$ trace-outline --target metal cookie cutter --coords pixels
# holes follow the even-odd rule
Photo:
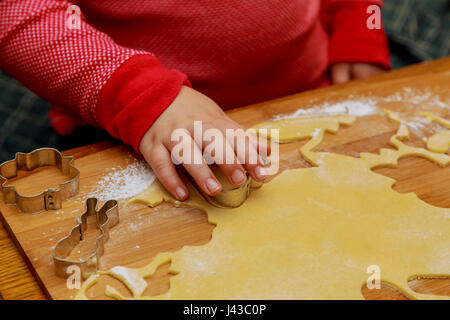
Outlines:
[[[0,176],[1,190],[4,196],[4,200],[6,204],[15,204],[20,211],[24,213],[37,213],[48,210],[60,209],[62,205],[62,201],[66,200],[76,195],[79,189],[79,178],[80,172],[72,165],[73,157],[69,156],[63,156],[58,150],[51,148],[41,148],[28,153],[16,153],[15,159],[7,161],[0,165]],[[61,183],[57,189],[48,189],[39,194],[31,196],[24,196],[19,194],[14,186],[5,186],[7,180],[16,177],[18,170],[24,170],[29,171],[43,166],[55,166],[59,168],[63,175],[68,176],[68,181]]]
[[[251,189],[255,189],[260,188],[263,184],[263,182],[258,182],[253,180],[247,173],[247,178],[245,182],[242,186],[233,188],[223,188],[221,192],[214,196],[210,196],[205,193],[200,187],[198,189],[205,199],[211,204],[217,207],[226,208],[235,208],[241,206],[247,199]]]
[[[66,273],[69,266],[78,266],[84,279],[88,278],[92,274],[98,270],[100,257],[104,254],[104,244],[109,240],[109,229],[115,226],[119,221],[118,201],[114,200],[108,200],[98,212],[96,208],[97,204],[97,198],[89,198],[86,202],[87,211],[77,218],[77,225],[73,227],[69,235],[59,240],[53,250],[53,257],[56,275],[60,277],[67,278],[70,274]],[[84,260],[71,260],[65,259],[83,238],[83,234],[87,228],[87,222],[88,216],[96,215],[97,228],[102,232],[96,239],[96,250]]]

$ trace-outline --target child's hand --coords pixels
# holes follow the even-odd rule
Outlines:
[[[225,137],[225,129],[237,129],[242,128],[236,123],[228,118],[219,106],[206,96],[188,87],[184,86],[176,98],[145,134],[140,143],[139,150],[150,165],[160,181],[171,194],[179,200],[185,200],[188,196],[188,190],[179,176],[171,159],[171,150],[178,143],[171,141],[172,132],[177,129],[186,129],[187,138],[192,140],[192,152],[203,153],[198,145],[203,144],[203,150],[206,146],[205,141],[195,141],[193,131],[195,121],[201,120],[203,129],[218,128]],[[221,191],[222,187],[204,160],[202,164],[182,164],[200,188],[210,195],[216,195]],[[236,186],[242,185],[246,179],[244,167],[234,160],[234,164],[217,164],[231,183]],[[258,162],[254,164],[243,164],[254,180],[260,181],[264,179],[266,174],[262,161],[258,158]],[[254,137],[250,138],[241,135],[238,139],[251,139],[252,143],[247,143],[248,148],[253,148],[252,152],[266,152],[267,145],[259,146]],[[236,159],[236,147],[233,149],[224,137],[225,153],[229,152]],[[249,149],[246,149],[246,160],[248,155]]]
[[[364,78],[376,75],[381,73],[385,71],[384,69],[375,65],[363,63],[338,63],[331,66],[331,79],[333,84],[341,84],[347,82],[351,80]]]

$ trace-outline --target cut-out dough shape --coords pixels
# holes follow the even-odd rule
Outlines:
[[[424,138],[424,142],[426,143],[428,149],[434,152],[443,153],[449,152],[450,144],[450,130],[447,130],[442,132],[437,133],[432,136],[428,138]],[[448,129],[450,129],[450,121],[440,117],[436,116],[429,112],[421,112],[417,115],[425,116],[428,120],[437,122]]]
[[[341,115],[343,116],[323,117],[297,118],[280,120],[280,121],[260,123],[252,128],[258,131],[261,129],[267,129],[267,136],[270,137],[270,129],[279,129],[279,138],[277,142],[284,143],[295,141],[310,137],[312,133],[316,132],[320,129],[332,133],[337,133],[340,124],[349,126],[355,122],[356,118],[348,115]]]
[[[431,296],[414,292],[406,285],[409,279],[418,275],[445,276],[450,275],[450,209],[438,208],[423,202],[414,193],[402,194],[392,191],[393,179],[372,172],[371,168],[382,165],[395,166],[401,157],[412,155],[424,157],[446,167],[450,162],[450,156],[404,145],[401,140],[408,137],[408,130],[395,113],[388,113],[390,118],[400,123],[399,131],[390,140],[397,150],[381,149],[379,154],[362,153],[360,158],[328,153],[314,152],[314,148],[323,140],[324,132],[340,123],[340,118],[331,118],[326,121],[311,119],[307,131],[302,131],[298,138],[312,137],[301,149],[301,154],[318,167],[286,170],[251,195],[241,207],[233,209],[222,209],[211,206],[190,186],[191,199],[182,203],[175,201],[157,181],[133,200],[155,206],[166,200],[177,206],[187,206],[199,208],[207,213],[209,222],[216,225],[210,242],[201,246],[186,246],[176,252],[158,254],[149,265],[139,268],[114,267],[104,273],[121,280],[133,294],[133,299],[363,299],[361,289],[370,275],[365,271],[373,264],[380,268],[381,280],[399,289],[411,298],[449,298],[444,296]],[[163,295],[147,297],[142,295],[147,285],[145,278],[152,276],[158,267],[171,261],[169,272],[176,275],[170,278],[170,290]],[[282,128],[280,141],[292,140],[294,132],[299,132],[295,120],[288,125],[284,122],[264,124],[276,129],[278,123]],[[76,298],[87,299],[86,292],[98,279],[98,275],[85,281]],[[120,299],[129,299],[108,285],[105,294]]]

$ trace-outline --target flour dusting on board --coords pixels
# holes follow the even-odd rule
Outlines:
[[[428,89],[419,90],[406,87],[401,92],[397,92],[389,96],[381,97],[374,96],[368,97],[357,97],[350,94],[347,100],[334,103],[325,103],[318,105],[313,105],[312,101],[307,105],[291,114],[285,115],[281,114],[274,117],[273,120],[277,120],[307,117],[322,116],[345,115],[351,115],[357,117],[361,117],[376,114],[382,114],[383,103],[396,102],[402,102],[407,104],[418,105],[424,110],[435,107],[443,109],[450,109],[449,103],[442,101],[440,97],[434,94]],[[416,126],[416,129],[420,129],[424,122],[416,117],[413,121],[412,126]]]
[[[155,179],[155,176],[148,164],[143,161],[135,160],[133,163],[129,164],[124,168],[120,166],[108,169],[109,173],[102,177],[95,188],[95,191],[88,196],[95,197],[103,201],[114,199],[123,199],[131,197],[139,193],[149,187]]]
[[[437,107],[443,109],[450,109],[449,104],[441,100],[439,96],[432,93],[429,88],[425,88],[421,90],[405,87],[402,92],[398,92],[388,97],[380,98],[381,101],[388,102],[398,101],[405,102],[415,105],[419,105],[423,108],[433,107]]]
[[[303,117],[314,116],[339,115],[351,115],[359,117],[374,114],[378,112],[375,101],[370,99],[363,99],[359,100],[349,100],[337,103],[332,104],[326,103],[321,105],[306,109],[300,109],[292,114],[288,115],[279,115],[274,118],[274,120],[280,120],[285,119]]]

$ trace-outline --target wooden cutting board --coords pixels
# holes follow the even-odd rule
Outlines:
[[[45,293],[52,299],[65,299],[73,297],[76,291],[67,289],[65,280],[55,276],[51,252],[57,240],[66,235],[75,224],[75,218],[85,211],[84,201],[88,194],[97,191],[99,181],[112,172],[125,167],[139,158],[127,147],[111,141],[66,151],[65,155],[75,155],[75,166],[80,169],[80,193],[74,198],[63,203],[63,209],[32,215],[22,214],[14,207],[0,202],[1,219]],[[365,98],[377,99],[391,97],[377,102],[379,109],[384,108],[412,115],[424,105],[436,104],[434,110],[437,115],[450,119],[450,110],[438,106],[438,101],[450,102],[450,57],[399,70],[369,79],[307,92],[230,111],[229,116],[246,127],[269,119],[278,114],[289,114],[301,108],[353,99],[358,100]],[[105,253],[101,261],[103,270],[116,265],[142,266],[148,263],[158,252],[179,250],[183,245],[200,245],[209,242],[214,226],[207,223],[206,215],[197,209],[175,208],[167,203],[152,209],[140,204],[124,206],[127,199],[120,199],[120,223],[111,230],[111,238],[105,247]],[[398,180],[393,188],[399,192],[414,192],[424,201],[436,206],[450,208],[450,167],[442,168],[424,159],[409,157],[401,160],[398,168],[380,168],[375,171]],[[327,134],[319,150],[343,154],[357,157],[359,152],[376,152],[381,148],[389,148],[389,139],[399,127],[382,114],[359,117],[353,126],[340,129],[337,135]],[[31,195],[51,187],[55,187],[65,179],[54,167],[35,169],[32,173],[21,172],[19,177],[8,182],[15,185],[21,194]],[[308,163],[298,155],[297,150],[305,141],[280,145],[280,169],[308,167]],[[409,284],[419,292],[450,295],[450,280],[440,280],[413,281]],[[164,293],[169,287],[167,265],[160,268],[155,276],[149,280],[149,287],[145,294],[150,295]],[[94,239],[99,232],[90,224],[85,242],[74,250],[74,255],[90,253],[95,247]],[[404,298],[400,293],[388,288],[370,291],[363,288],[363,294],[368,298]],[[101,297],[106,283],[113,284],[127,294],[125,289],[117,280],[105,278],[89,292],[91,297]],[[428,136],[432,131],[432,126],[421,129],[421,134],[412,133],[410,144],[424,147],[423,136]],[[395,99],[400,95],[405,99]]]

